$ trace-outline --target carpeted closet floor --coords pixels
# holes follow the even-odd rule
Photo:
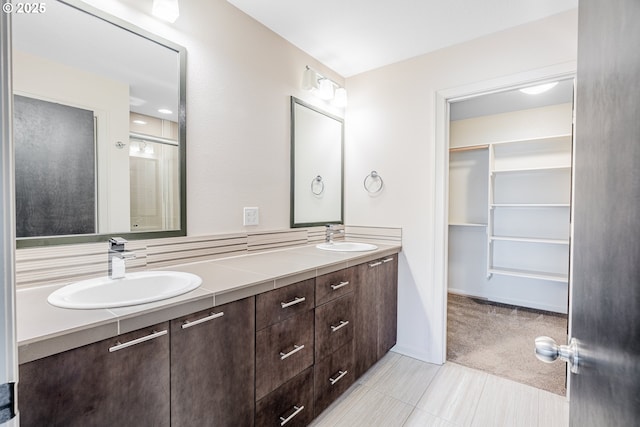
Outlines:
[[[453,294],[448,294],[447,346],[447,360],[561,395],[566,395],[565,374],[566,364],[559,361],[549,364],[539,361],[534,355],[534,341],[537,336],[545,335],[553,338],[560,344],[567,343],[567,316],[565,315],[490,302]]]

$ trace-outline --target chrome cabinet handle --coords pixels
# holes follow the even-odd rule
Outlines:
[[[382,264],[383,263],[379,261],[377,262],[376,262],[369,264],[369,267],[376,267]]]
[[[304,297],[296,297],[295,299],[289,302],[281,302],[281,306],[282,308],[286,308],[303,302],[307,299]]]
[[[348,285],[349,285],[350,282],[348,281],[343,281],[338,284],[334,284],[330,285],[330,286],[332,290],[336,290]]]
[[[305,347],[304,345],[300,345],[300,346],[294,344],[294,349],[291,351],[287,353],[280,352],[280,359],[283,360],[287,358],[301,350]]]
[[[153,331],[152,334],[136,339],[123,343],[118,342],[117,340],[116,345],[109,348],[109,352],[113,352],[135,345],[147,341],[154,339],[167,334],[168,333],[167,329],[162,331]]]
[[[224,312],[220,312],[218,313],[212,313],[208,316],[197,320],[191,321],[186,321],[181,325],[182,329],[186,329],[193,326],[221,317],[224,315]]]
[[[280,419],[281,422],[280,425],[283,426],[290,421],[296,416],[303,410],[304,410],[304,406],[295,406],[294,404],[293,410],[294,408],[294,412],[286,418],[281,416]]]
[[[340,371],[342,370],[338,371],[338,376],[335,378],[329,378],[330,384],[333,385],[334,385],[344,377],[348,372],[349,371]]]
[[[381,261],[384,263],[390,262],[394,260],[394,258],[392,257],[388,257],[390,258],[387,258]]]
[[[349,324],[349,321],[342,320],[338,323],[340,324],[336,326],[331,325],[331,332],[333,332],[337,331],[346,326]]]

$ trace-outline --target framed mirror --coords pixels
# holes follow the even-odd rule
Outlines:
[[[184,48],[147,32],[79,1],[47,1],[43,13],[12,15],[12,39],[17,247],[25,247],[103,241],[114,234],[130,240],[186,235],[186,119],[185,106],[186,52]]]
[[[304,227],[322,225],[333,223],[343,223],[344,141],[344,123],[343,119],[323,111],[292,96],[291,99],[291,227]]]

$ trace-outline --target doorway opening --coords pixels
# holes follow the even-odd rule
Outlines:
[[[464,365],[562,395],[566,394],[566,368],[560,364],[544,364],[535,358],[533,347],[536,336],[546,335],[565,343],[567,337],[567,318],[569,298],[568,280],[569,264],[573,102],[573,77],[544,83],[551,87],[540,93],[524,93],[542,86],[540,82],[458,100],[449,100],[448,154],[448,210],[446,275],[447,279],[446,359]]]

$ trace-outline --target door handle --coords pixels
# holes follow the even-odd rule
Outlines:
[[[577,374],[579,373],[580,361],[578,340],[575,338],[571,338],[569,345],[558,345],[554,339],[546,336],[540,336],[535,339],[535,354],[538,359],[546,363],[551,363],[558,359],[568,362],[572,373]]]

